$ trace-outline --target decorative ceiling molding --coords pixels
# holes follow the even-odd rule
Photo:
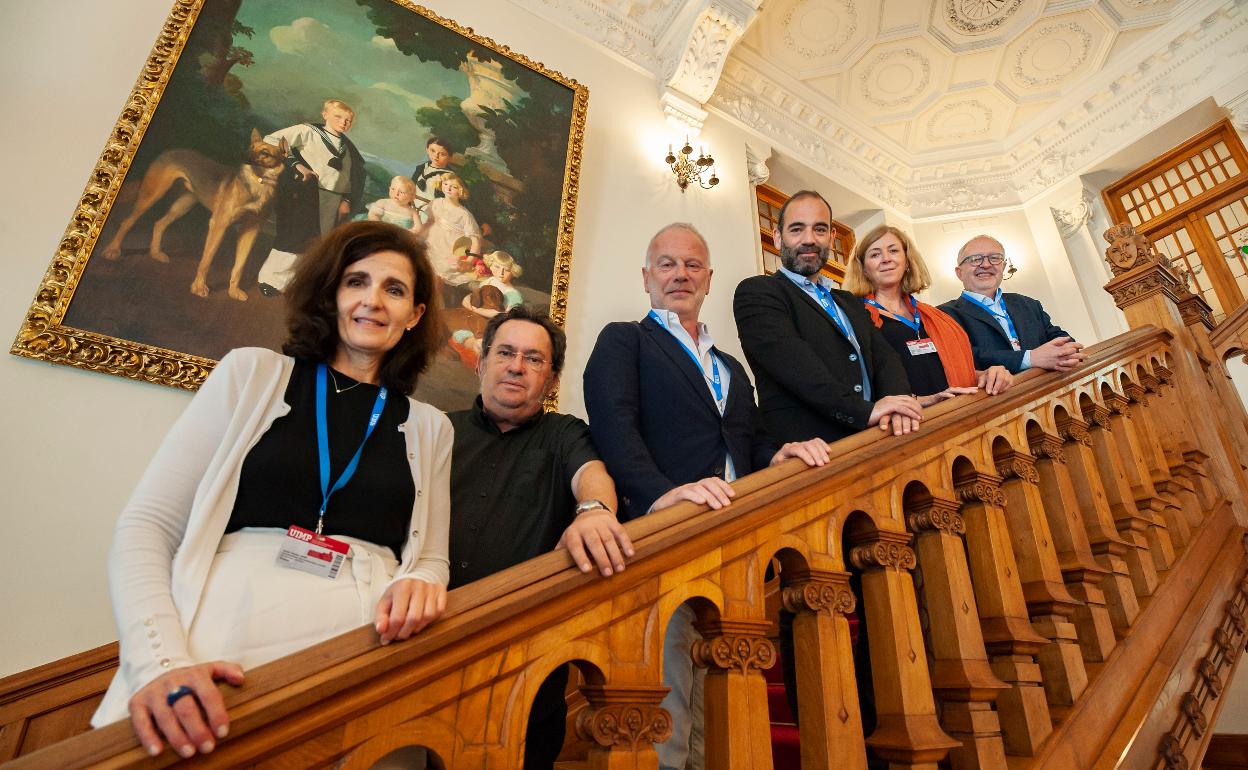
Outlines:
[[[1043,88],[1060,82],[1076,71],[1087,59],[1090,53],[1093,35],[1074,21],[1045,26],[1025,42],[1014,57],[1013,75],[1017,81],[1029,88]]]
[[[932,66],[929,60],[913,48],[908,47],[880,52],[870,59],[859,76],[858,87],[862,98],[880,108],[887,110],[910,105],[924,92],[931,80]],[[898,77],[907,79],[903,81],[892,82]]]
[[[982,142],[982,156],[935,162],[923,159],[941,152],[918,155],[883,146],[887,138],[857,126],[842,112],[820,109],[781,88],[744,53],[733,56],[708,107],[734,119],[855,190],[895,208],[914,219],[973,209],[1019,205],[1149,133],[1154,127],[1191,107],[1223,83],[1248,78],[1248,48],[1242,44],[1248,32],[1248,0],[1226,0],[1203,3],[1203,12],[1180,18],[1151,37],[1154,54],[1138,57],[1136,66],[1102,73],[1067,95],[1064,102],[1076,105],[1063,112],[1044,111],[1000,142]]]
[[[983,35],[993,31],[1011,17],[1022,4],[1022,0],[944,0],[945,18],[952,27],[963,34],[973,36]]]

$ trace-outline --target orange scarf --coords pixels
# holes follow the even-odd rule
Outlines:
[[[975,387],[977,383],[971,347],[968,336],[958,322],[938,308],[916,300],[918,313],[925,329],[936,346],[938,356],[950,387]],[[882,326],[883,320],[879,310],[873,306],[863,303],[877,328]],[[864,299],[875,299],[875,294],[868,294]]]

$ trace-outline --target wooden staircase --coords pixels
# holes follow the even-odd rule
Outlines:
[[[583,678],[573,740],[585,751],[566,767],[656,768],[652,745],[671,729],[661,701],[660,656],[665,621],[682,602],[694,607],[703,638],[692,653],[706,669],[706,765],[714,770],[773,767],[766,671],[778,661],[765,602],[767,565],[780,562],[779,601],[794,613],[801,768],[866,768],[869,752],[897,768],[1198,768],[1226,686],[1248,638],[1248,560],[1246,556],[1248,423],[1200,311],[1163,261],[1152,258],[1123,270],[1109,285],[1133,330],[1091,348],[1085,366],[1068,373],[1027,373],[1003,396],[958,399],[935,407],[920,432],[898,439],[870,431],[836,443],[831,464],[811,470],[794,461],[743,478],[732,506],[715,512],[685,504],[628,524],[638,555],[625,571],[607,580],[581,574],[563,552],[549,554],[453,592],[446,617],[409,642],[382,647],[365,627],[249,672],[246,686],[226,689],[232,733],[196,765],[367,768],[404,745],[427,745],[446,768],[519,768],[528,706],[538,685],[553,668],[571,662]],[[162,766],[178,761],[173,753],[147,758],[125,722],[85,733],[85,716],[106,682],[108,650],[102,650],[0,681],[0,759],[14,758],[13,767]],[[847,615],[858,610],[868,636],[876,728],[863,735]],[[848,585],[854,574],[861,578],[861,607]]]

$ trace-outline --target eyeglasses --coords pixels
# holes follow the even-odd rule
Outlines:
[[[1004,263],[1005,257],[1003,253],[996,252],[985,254],[972,254],[965,257],[959,264],[969,264],[976,267],[982,266],[985,261],[994,266],[998,266]]]
[[[536,371],[544,368],[549,362],[541,356],[534,354],[522,354],[518,351],[509,347],[500,347],[492,350],[496,360],[505,365],[510,365],[518,358],[522,359],[523,364],[527,369]]]

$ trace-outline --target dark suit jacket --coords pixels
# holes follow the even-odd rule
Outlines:
[[[1058,337],[1071,335],[1052,323],[1039,301],[1018,293],[1002,293],[1003,301],[1019,336],[1021,350],[1013,350],[1009,338],[994,316],[977,303],[962,296],[940,305],[941,309],[956,319],[966,332],[971,342],[976,369],[985,369],[993,365],[1002,365],[1015,374],[1020,373],[1024,353]]]
[[[680,343],[649,315],[643,321],[610,323],[602,330],[584,372],[584,396],[593,440],[620,492],[620,520],[625,521],[645,514],[656,499],[674,487],[712,476],[722,477],[729,452],[738,477],[767,466],[777,448],[764,430],[746,370],[735,358],[713,347],[722,368],[726,366],[731,375],[725,411],[721,417],[701,371]]]
[[[734,300],[734,313],[742,346],[758,384],[760,408],[769,431],[778,442],[789,442],[819,437],[831,442],[866,428],[875,403],[862,399],[862,376],[854,349],[820,305],[779,271],[772,275],[747,278],[738,285]],[[834,300],[847,314],[862,349],[874,399],[912,392],[899,356],[873,324],[860,299],[845,291],[832,289]]]

